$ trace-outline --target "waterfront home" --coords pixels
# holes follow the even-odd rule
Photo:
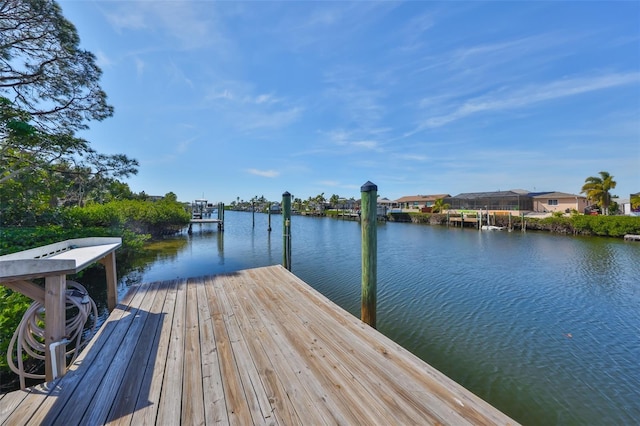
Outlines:
[[[551,213],[556,212],[569,213],[573,211],[584,213],[589,204],[586,197],[579,195],[557,192],[539,192],[535,193],[528,193],[533,199],[533,211],[540,213]]]
[[[507,191],[480,192],[470,193],[462,193],[452,197],[449,196],[443,199],[444,203],[449,205],[449,210],[480,210],[493,212],[500,211],[509,211],[528,212],[533,211],[533,199],[529,194],[524,191],[516,190],[511,190]]]
[[[405,196],[395,200],[396,205],[403,210],[415,211],[416,210],[421,211],[424,209],[430,209],[435,204],[436,200],[440,199],[444,199],[451,196],[448,194],[437,194],[435,195],[415,195]]]

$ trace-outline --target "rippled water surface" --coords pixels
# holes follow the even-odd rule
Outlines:
[[[636,424],[640,417],[640,244],[611,239],[556,236],[544,233],[495,232],[410,224],[378,224],[378,329],[462,385],[524,424]],[[193,236],[185,234],[151,245],[154,253],[145,269],[122,278],[122,291],[128,282],[144,282],[232,271],[282,263],[282,217],[271,216],[273,232],[267,232],[267,215],[255,214],[255,228],[251,213],[226,212],[224,232],[217,232],[215,225],[194,226]],[[361,239],[359,222],[293,216],[292,221],[292,272],[354,315],[359,316],[360,298]]]

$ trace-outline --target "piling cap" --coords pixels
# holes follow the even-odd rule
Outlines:
[[[361,186],[361,192],[366,192],[377,191],[377,185],[369,181],[366,182],[366,183]]]
[[[287,191],[286,191],[281,195],[284,197],[289,197],[292,195]]]

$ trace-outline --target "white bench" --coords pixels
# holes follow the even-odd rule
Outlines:
[[[113,310],[117,302],[117,281],[115,251],[122,243],[121,238],[111,237],[92,237],[73,239],[2,256],[0,256],[0,284],[43,304],[47,315],[45,326],[45,342],[47,346],[64,339],[65,315],[66,275],[77,273],[94,263],[98,262],[104,265],[106,273],[107,291],[107,302],[109,310]],[[62,374],[66,371],[64,345],[58,345],[55,350],[56,371]],[[53,380],[53,369],[49,350],[47,350],[45,364],[47,382]],[[30,281],[35,278],[45,278],[45,288]]]

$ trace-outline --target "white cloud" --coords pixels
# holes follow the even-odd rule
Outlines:
[[[246,171],[247,173],[263,177],[272,178],[274,178],[280,175],[280,172],[275,170],[267,170],[251,169],[247,169]]]
[[[216,5],[211,2],[165,1],[141,1],[136,2],[118,2],[116,8],[104,14],[116,32],[121,34],[125,31],[139,31],[143,30],[152,31],[156,34],[164,34],[175,40],[180,41],[180,48],[192,49],[219,43],[223,44],[224,40],[216,29],[215,17]],[[202,13],[201,8],[206,8],[207,13]]]
[[[638,82],[640,78],[640,73],[627,73],[625,74],[611,74],[592,77],[584,77],[560,80],[544,84],[532,85],[512,91],[502,90],[474,98],[454,107],[453,111],[447,114],[431,117],[423,121],[419,129],[439,127],[478,113],[492,111],[503,111],[514,109],[523,108],[543,102],[574,96],[594,91],[621,86]]]
[[[106,68],[112,65],[113,63],[111,60],[104,51],[100,50],[99,49],[96,53],[96,61],[97,65],[101,68]]]
[[[298,107],[294,107],[289,109],[279,111],[267,112],[256,112],[247,114],[242,124],[245,128],[252,129],[262,129],[269,128],[273,129],[286,127],[296,121],[302,113],[302,108]]]
[[[138,77],[140,77],[144,74],[145,66],[145,62],[139,58],[135,57],[137,58],[134,58],[135,68],[136,66],[136,73]]]

